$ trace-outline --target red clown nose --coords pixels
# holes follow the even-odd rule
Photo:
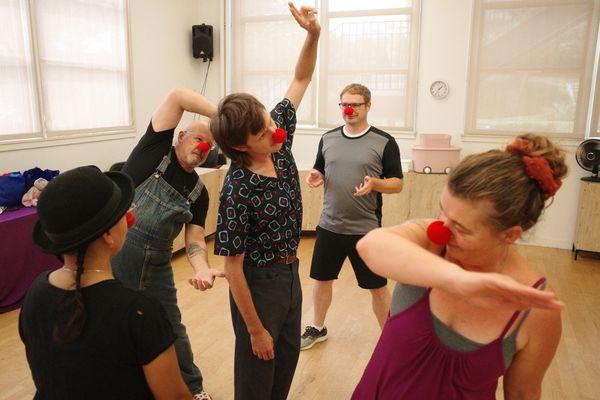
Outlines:
[[[286,131],[280,128],[277,128],[273,134],[272,137],[274,142],[277,143],[283,143],[286,139],[287,135]]]
[[[134,214],[130,211],[127,211],[126,213],[126,217],[127,227],[130,228],[135,224],[135,218]]]
[[[202,152],[200,153],[205,153],[209,151],[210,150],[210,146],[208,143],[204,142],[200,142],[197,146],[198,151]]]
[[[351,107],[345,107],[343,111],[344,115],[350,116],[351,115],[354,113],[354,109]]]
[[[428,226],[427,230],[427,234],[429,239],[436,244],[440,245],[444,245],[448,243],[451,238],[452,234],[449,228],[445,227],[443,222],[438,220],[433,222]]]

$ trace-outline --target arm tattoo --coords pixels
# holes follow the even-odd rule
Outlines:
[[[206,251],[206,247],[198,243],[194,242],[189,245],[187,249],[188,256],[191,258]]]

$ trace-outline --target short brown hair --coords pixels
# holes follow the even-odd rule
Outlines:
[[[225,155],[242,166],[246,166],[250,163],[247,153],[234,149],[238,146],[245,145],[250,134],[256,134],[265,128],[264,112],[266,108],[253,96],[246,93],[234,93],[223,98],[219,104],[217,112],[210,120],[210,130],[216,142]]]
[[[469,200],[489,199],[493,202],[494,208],[490,216],[490,221],[494,230],[499,232],[514,226],[519,226],[525,231],[535,225],[545,206],[545,198],[547,194],[536,180],[532,179],[526,172],[522,158],[522,154],[517,154],[504,150],[491,150],[486,152],[467,156],[451,171],[448,181],[448,189],[457,197]],[[567,174],[568,170],[564,157],[564,151],[556,146],[545,136],[525,134],[516,138],[530,142],[530,151],[529,156],[540,156],[548,162],[554,179],[561,179]]]
[[[363,98],[365,103],[369,103],[371,100],[371,93],[369,89],[365,86],[361,84],[357,83],[351,83],[345,87],[340,94],[340,101],[342,97],[346,92],[355,95],[361,95]]]

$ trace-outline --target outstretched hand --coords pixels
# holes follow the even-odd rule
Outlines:
[[[362,196],[367,195],[374,191],[374,183],[373,179],[369,176],[365,176],[362,183],[360,185],[355,187],[355,191],[354,195],[357,196]]]
[[[321,186],[324,182],[324,178],[323,174],[319,171],[315,169],[312,169],[306,178],[306,182],[309,187],[314,188]]]
[[[307,6],[301,6],[300,10],[297,9],[292,2],[289,2],[288,5],[291,13],[294,18],[301,27],[310,33],[319,33],[321,28],[320,24],[316,15],[318,11],[315,8]]]
[[[472,303],[479,306],[491,308],[500,307],[511,308],[521,310],[531,308],[538,308],[554,310],[559,310],[563,308],[564,304],[556,298],[555,292],[543,291],[520,283],[505,275],[494,273],[488,273],[464,271],[460,279],[456,281],[452,291],[465,297]]]
[[[203,291],[212,288],[216,277],[225,277],[225,272],[217,269],[206,268],[197,272],[193,278],[188,278],[188,283],[196,289]]]

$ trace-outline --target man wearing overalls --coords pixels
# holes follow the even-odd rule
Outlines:
[[[175,344],[181,374],[195,399],[203,400],[211,398],[203,389],[201,372],[194,363],[192,351],[185,327],[181,322],[181,314],[178,306],[171,262],[173,242],[185,224],[185,243],[188,259],[194,270],[194,276],[188,280],[196,289],[204,290],[212,287],[215,277],[224,276],[221,271],[209,268],[204,233],[204,225],[209,203],[208,193],[194,169],[205,161],[212,146],[212,136],[206,123],[196,120],[187,125],[184,131],[179,131],[176,145],[172,146],[173,138],[184,111],[211,117],[216,111],[216,107],[204,97],[192,91],[182,88],[174,88],[154,112],[146,132],[131,153],[122,171],[131,176],[136,186],[134,215],[136,219],[135,224],[129,231],[122,251],[113,260],[114,276],[127,286],[136,289],[157,300],[163,305],[177,337]]]

